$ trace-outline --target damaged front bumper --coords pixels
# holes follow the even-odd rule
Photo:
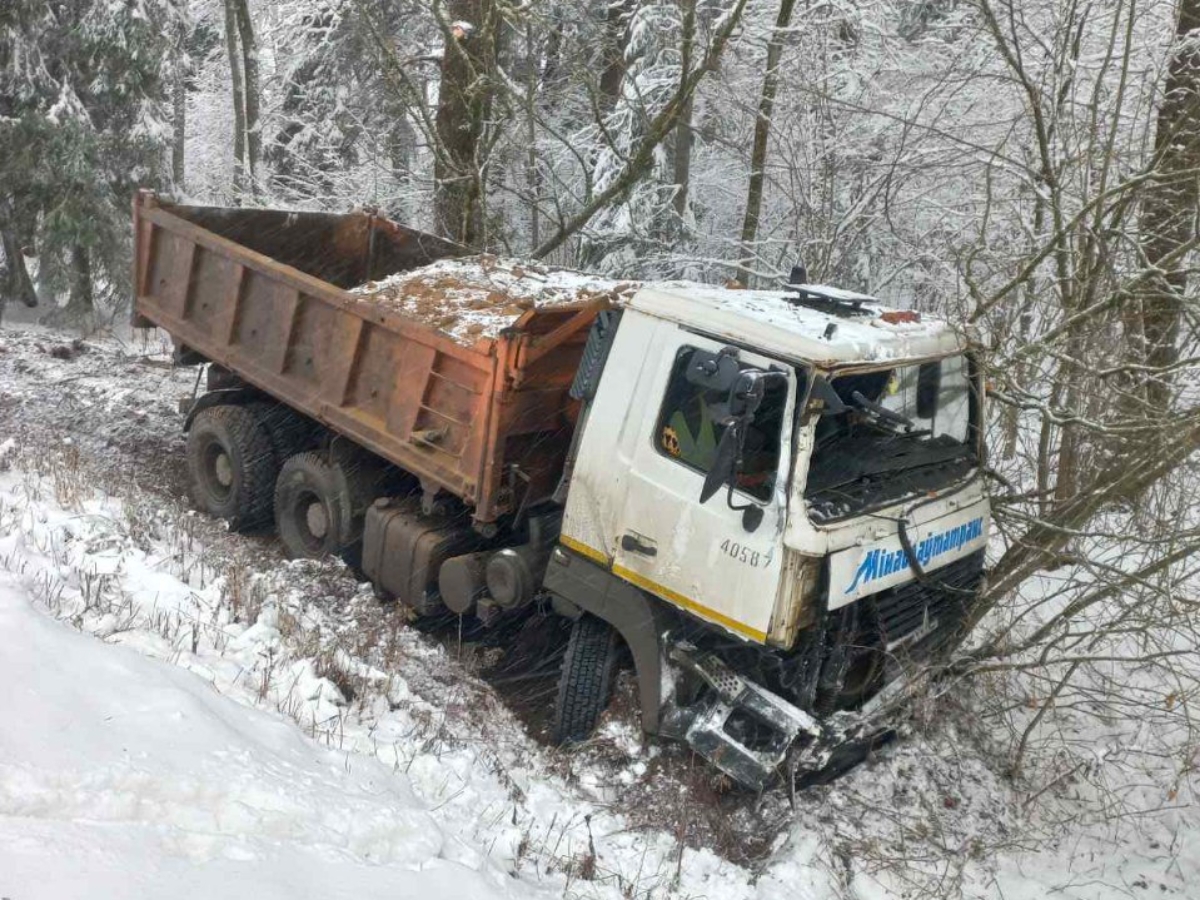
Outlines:
[[[670,644],[669,659],[678,669],[700,679],[707,688],[693,704],[670,702],[664,707],[659,735],[683,742],[744,787],[760,792],[773,784],[777,776],[786,773],[792,790],[830,781],[858,765],[872,752],[896,738],[896,729],[887,723],[887,712],[912,687],[911,683],[894,682],[856,712],[841,712],[821,721],[769,690],[735,672],[711,651],[701,651],[687,643]]]
[[[711,652],[699,650],[687,643],[676,643],[670,648],[669,659],[684,671],[699,678],[708,688],[695,703],[685,705],[669,704],[665,707],[660,732],[663,736],[683,741],[734,780],[753,790],[763,790],[771,783],[795,741],[805,735],[815,744],[822,737],[822,727],[812,716],[776,694],[738,674]]]

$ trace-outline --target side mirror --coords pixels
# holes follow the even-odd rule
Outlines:
[[[736,475],[737,458],[739,450],[741,423],[735,419],[726,428],[716,448],[713,462],[706,476],[700,496],[700,503],[704,504],[726,484],[731,483]]]
[[[918,370],[916,397],[916,409],[918,417],[924,419],[933,419],[937,413],[941,383],[942,365],[940,361],[921,364]]]
[[[755,370],[747,370],[740,374],[730,390],[729,399],[729,410],[731,415],[737,417],[751,417],[758,409],[765,395],[766,380],[765,373]]]
[[[732,502],[732,487],[737,476],[738,455],[740,451],[740,432],[744,425],[744,420],[733,420],[726,429],[719,442],[715,452],[714,461],[705,478],[700,497],[700,503],[704,504],[726,485],[730,486],[730,508],[743,512],[742,523],[745,532],[752,533],[757,530],[764,518],[764,509],[755,503],[735,507]]]
[[[728,347],[715,354],[702,350],[696,350],[691,353],[684,376],[686,381],[703,389],[723,392],[730,391],[738,379],[739,371],[736,348]]]
[[[787,379],[783,373],[748,369],[739,373],[730,390],[728,404],[730,416],[726,421],[726,427],[715,449],[713,462],[706,476],[700,496],[700,504],[707,502],[726,484],[729,488],[728,504],[731,509],[743,512],[743,528],[748,532],[755,532],[764,518],[763,508],[752,502],[741,506],[733,504],[733,490],[737,478],[745,433],[764,399],[768,380],[774,378]]]

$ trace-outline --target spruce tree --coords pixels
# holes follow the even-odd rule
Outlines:
[[[94,299],[128,296],[129,201],[136,186],[156,185],[169,170],[170,122],[168,100],[170,48],[178,10],[177,3],[137,0],[116,4],[95,0],[7,0],[0,10],[0,229],[37,250],[39,278],[70,291],[69,314],[82,317],[92,311]]]

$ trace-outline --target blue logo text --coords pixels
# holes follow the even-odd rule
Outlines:
[[[922,540],[913,548],[918,562],[923,569],[932,560],[944,554],[952,552],[982,537],[984,533],[984,519],[979,517],[960,526],[930,536]],[[860,565],[851,584],[843,593],[851,594],[858,586],[890,575],[909,566],[906,552],[902,548],[894,551],[875,549],[869,552]]]

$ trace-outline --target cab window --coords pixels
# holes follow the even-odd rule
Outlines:
[[[660,453],[705,476],[713,464],[717,446],[724,432],[729,415],[728,392],[703,388],[687,379],[689,364],[698,348],[684,346],[678,352],[667,387],[656,429],[655,443]],[[779,380],[771,383],[747,433],[737,488],[759,500],[768,500],[772,496],[779,470],[781,438],[787,398],[787,384]]]

